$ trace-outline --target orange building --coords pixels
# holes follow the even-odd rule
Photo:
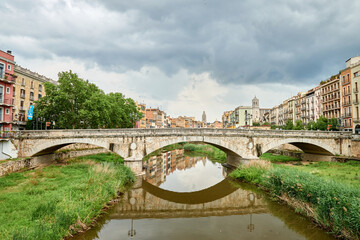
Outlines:
[[[343,130],[348,131],[352,131],[353,120],[352,117],[352,96],[351,75],[351,70],[350,68],[346,68],[346,69],[340,72],[341,93],[341,110],[342,116],[341,114]]]
[[[13,119],[12,114],[13,116],[13,108],[14,104],[13,99],[13,86],[15,82],[16,77],[14,73],[15,64],[14,57],[10,51],[5,52],[0,50],[0,131],[11,131]]]

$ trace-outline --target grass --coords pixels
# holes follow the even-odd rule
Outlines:
[[[360,162],[356,161],[349,161],[345,163],[331,162],[317,162],[302,166],[297,166],[297,168],[301,170],[306,172],[310,172],[311,174],[320,176],[330,180],[334,179],[345,184],[358,187],[360,186]]]
[[[185,143],[183,147],[185,151],[189,152],[205,154],[210,160],[218,162],[225,163],[227,159],[226,153],[219,149],[213,146],[206,144],[197,144]]]
[[[313,174],[298,167],[285,166],[273,164],[271,168],[266,168],[256,165],[250,166],[241,166],[229,176],[259,185],[273,195],[285,201],[300,213],[312,217],[316,222],[336,235],[348,239],[359,239],[360,235],[360,191],[357,187],[332,180]]]
[[[118,196],[118,191],[123,190],[128,183],[133,182],[135,178],[132,172],[122,164],[123,160],[119,157],[113,154],[99,154],[97,155],[76,158],[66,165],[58,165],[29,171],[21,173],[13,173],[0,178],[0,239],[59,239],[87,226],[102,212],[102,208],[112,199]]]
[[[296,162],[301,161],[301,159],[294,157],[281,155],[277,155],[270,153],[265,153],[260,156],[260,159],[264,160],[268,160],[274,163],[292,162]]]
[[[186,155],[189,155],[196,156],[200,154],[204,154],[212,161],[220,162],[221,163],[225,163],[227,159],[226,154],[226,153],[215,147],[207,144],[197,144],[187,143],[183,142],[185,143],[178,143],[167,146],[160,149],[151,153],[144,157],[143,161],[147,161],[150,157],[159,155],[162,153],[178,149],[183,149],[186,151]]]

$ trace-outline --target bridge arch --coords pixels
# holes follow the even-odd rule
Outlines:
[[[143,180],[142,184],[142,188],[147,192],[161,199],[167,200],[167,201],[176,203],[187,204],[201,204],[214,201],[225,197],[234,192],[239,188],[232,184],[226,178],[224,180],[208,188],[199,191],[191,192],[176,192],[160,188],[144,180]]]
[[[184,136],[182,137],[171,137],[157,141],[147,142],[145,155],[147,155],[158,150],[170,145],[187,142],[188,143],[202,143],[211,145],[225,152],[229,156],[235,156],[240,158],[245,157],[244,155],[245,151],[244,150],[245,146],[238,144],[233,144],[229,141],[220,138],[216,138],[197,136]]]
[[[265,153],[272,149],[273,149],[280,146],[284,144],[290,144],[300,149],[305,153],[313,154],[326,155],[335,155],[336,153],[332,147],[328,144],[325,144],[320,141],[316,139],[303,139],[289,138],[285,138],[283,139],[279,139],[273,140],[268,143],[263,145],[262,152]]]
[[[38,145],[33,147],[29,153],[26,155],[31,156],[39,156],[43,155],[52,154],[57,150],[69,145],[78,143],[81,144],[88,144],[96,146],[107,149],[109,149],[109,143],[100,139],[84,138],[75,138],[71,139],[67,138],[63,138],[65,139],[61,139],[51,140],[43,142]],[[115,153],[119,155],[121,155],[114,151],[113,152]]]

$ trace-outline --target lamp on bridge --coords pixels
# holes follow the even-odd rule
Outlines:
[[[255,228],[254,224],[252,222],[252,212],[250,215],[250,223],[247,228],[249,232],[253,232]]]
[[[133,219],[131,219],[131,228],[128,232],[128,236],[132,238],[136,235],[136,231],[133,227]]]

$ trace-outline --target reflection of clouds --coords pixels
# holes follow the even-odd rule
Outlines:
[[[224,179],[221,168],[219,163],[213,164],[206,164],[202,161],[198,161],[193,168],[186,169],[186,171],[178,170],[174,171],[172,174],[168,175],[165,182],[158,187],[171,191],[182,192],[189,192],[198,191],[212,186]],[[210,160],[206,160],[206,162]]]

